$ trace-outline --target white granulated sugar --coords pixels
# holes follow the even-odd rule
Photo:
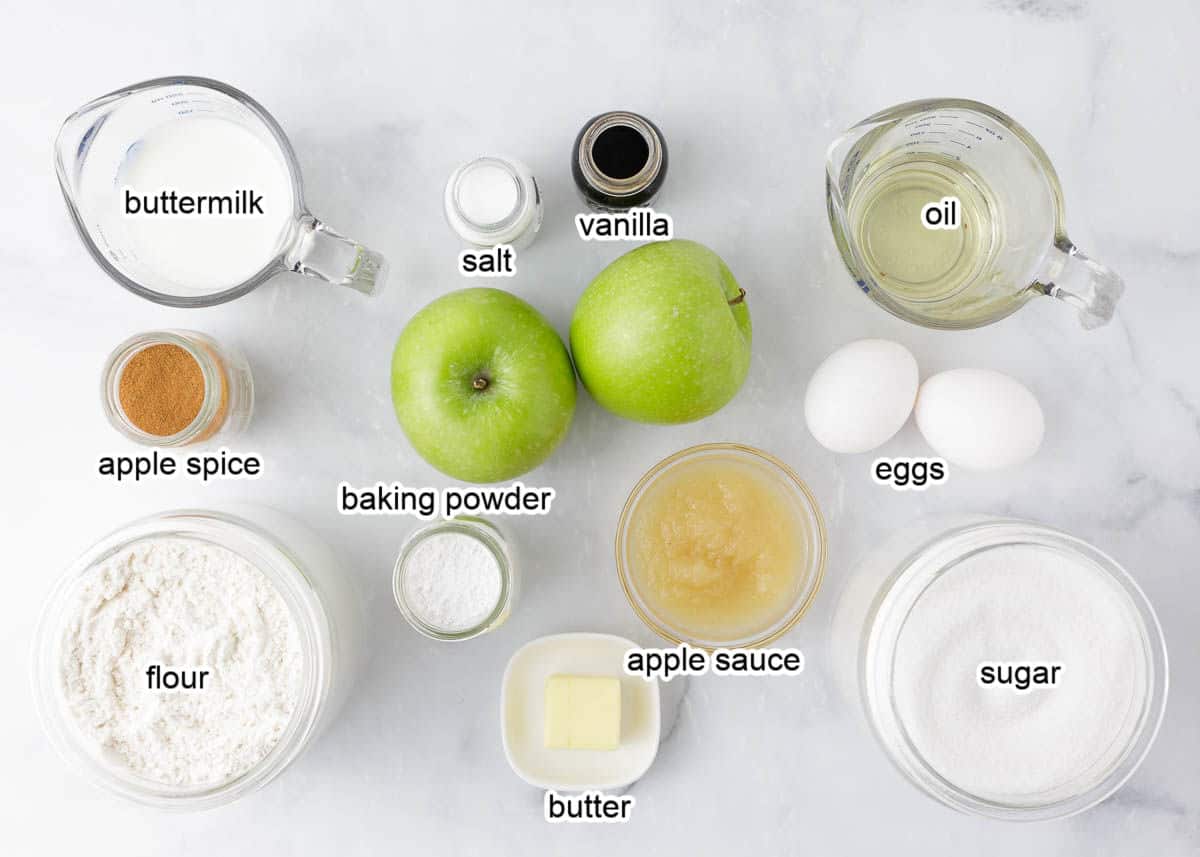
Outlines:
[[[478,625],[491,614],[500,599],[502,588],[501,571],[496,558],[490,550],[476,538],[461,533],[445,532],[428,536],[417,543],[408,555],[404,568],[403,593],[410,608],[426,625],[444,632],[457,633]]]
[[[898,640],[893,675],[897,712],[914,745],[938,773],[961,789],[987,799],[1012,800],[1047,794],[1101,775],[1118,759],[1132,735],[1146,692],[1140,627],[1131,600],[1104,573],[1082,558],[1038,545],[1012,545],[984,551],[966,559],[931,584],[909,616]],[[1026,692],[978,683],[978,667],[985,662],[1052,662],[1062,664],[1061,680],[1055,687],[1035,687]]]
[[[104,757],[151,781],[176,786],[216,785],[230,781],[259,763],[277,743],[296,707],[302,681],[303,654],[295,624],[280,594],[261,572],[232,551],[204,541],[173,537],[152,537],[125,548],[88,572],[70,607],[61,648],[61,685],[68,709],[84,738]],[[150,664],[211,670],[203,691],[149,691],[146,672]]]

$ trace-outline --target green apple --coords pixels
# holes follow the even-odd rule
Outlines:
[[[449,293],[421,309],[402,331],[394,351],[391,376],[393,402],[401,427],[417,452],[430,464],[454,478],[472,482],[494,482],[517,477],[543,462],[567,434],[575,406],[576,381],[568,353],[559,335],[533,307],[510,293],[492,288],[470,288]]]
[[[629,419],[653,423],[686,423],[718,411],[733,397],[745,379],[750,363],[751,323],[744,292],[719,256],[703,245],[684,239],[646,244],[618,258],[595,278],[577,303],[570,329],[571,349],[581,381],[596,400],[607,409]]]

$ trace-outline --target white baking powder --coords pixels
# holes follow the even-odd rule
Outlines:
[[[502,594],[502,577],[499,563],[491,550],[476,538],[458,532],[442,532],[425,537],[416,543],[406,558],[403,571],[403,592],[405,600],[414,614],[429,626],[442,632],[455,633],[475,627],[485,620],[496,608]]]
[[[230,550],[205,541],[173,537],[151,537],[123,549],[88,572],[70,604],[61,647],[61,687],[69,710],[82,735],[107,759],[151,781],[178,786],[216,785],[230,781],[259,763],[277,743],[297,705],[302,679],[303,656],[296,626],[280,594],[260,571]],[[149,691],[146,671],[151,664],[211,671],[202,691]]]
[[[991,800],[1021,800],[1091,785],[1120,757],[1132,736],[1145,695],[1146,674],[1139,622],[1131,599],[1103,572],[1084,558],[1039,545],[1007,545],[972,555],[934,581],[916,604],[898,638],[893,675],[897,712],[915,747],[942,777],[969,793]],[[977,671],[984,662],[1038,662],[1062,664],[1058,684],[1018,692],[1011,686],[981,685]]]

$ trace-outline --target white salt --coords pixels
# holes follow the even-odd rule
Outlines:
[[[519,198],[519,187],[513,175],[498,164],[484,158],[467,168],[459,177],[456,188],[457,200],[464,215],[477,226],[490,226],[502,222],[514,212]]]

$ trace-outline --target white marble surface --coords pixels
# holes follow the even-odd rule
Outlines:
[[[0,673],[7,687],[0,715],[0,851],[12,855],[595,854],[1183,855],[1200,853],[1200,582],[1200,349],[1200,168],[1196,159],[1199,14],[1192,0],[1030,0],[878,2],[607,3],[570,10],[557,3],[301,3],[163,4],[25,3],[6,14],[0,70],[6,83],[0,153],[5,169],[2,332],[4,593],[0,601]],[[546,226],[509,287],[537,305],[563,333],[581,288],[620,248],[580,243],[570,223],[576,208],[567,166],[570,141],[588,115],[619,106],[643,111],[665,130],[673,160],[661,207],[674,215],[680,234],[713,245],[748,289],[755,326],[754,363],[742,393],[721,413],[697,424],[665,429],[620,422],[582,395],[569,440],[529,481],[559,488],[552,519],[519,521],[515,529],[530,557],[524,602],[501,631],[463,646],[437,645],[411,632],[390,602],[389,570],[409,519],[341,519],[333,509],[335,483],[398,479],[446,484],[409,449],[392,415],[387,380],[390,349],[404,322],[429,299],[463,285],[453,267],[458,247],[439,213],[441,184],[454,164],[479,153],[510,152],[531,164],[547,196]],[[1158,608],[1173,656],[1172,693],[1159,741],[1128,786],[1100,807],[1063,823],[1017,826],[963,817],[923,797],[893,772],[837,694],[829,669],[828,625],[839,588],[861,552],[920,512],[960,508],[1033,517],[1088,538],[1127,564]],[[280,781],[233,806],[197,816],[166,816],[117,802],[76,779],[43,739],[27,687],[28,648],[37,610],[55,575],[87,544],[130,518],[174,506],[216,506],[240,498],[275,505],[311,525],[334,546],[369,599],[370,667],[339,720]],[[614,574],[610,540],[623,495],[660,456],[696,442],[725,439],[754,443],[789,460],[813,486],[832,532],[827,589],[790,641],[809,652],[810,670],[798,680],[695,680],[670,713],[657,763],[634,790],[640,802],[630,825],[551,828],[541,820],[541,797],[508,770],[497,733],[500,670],[517,646],[545,632],[603,630],[651,641],[625,603]],[[95,266],[73,234],[51,171],[50,143],[63,116],[96,94],[171,72],[226,79],[264,102],[293,138],[315,213],[391,257],[394,280],[378,300],[285,277],[234,303],[202,312],[161,309],[122,291]],[[1085,334],[1065,307],[1047,299],[988,329],[958,335],[925,331],[892,319],[855,291],[834,250],[824,214],[822,155],[837,130],[890,103],[940,94],[973,97],[1007,109],[1037,135],[1061,171],[1074,240],[1125,275],[1129,291],[1112,326]],[[960,365],[990,366],[1024,379],[1042,399],[1050,432],[1034,463],[1004,475],[957,478],[943,490],[900,495],[871,484],[867,457],[833,457],[804,431],[799,407],[808,372],[837,344],[872,334],[907,342],[927,372]],[[98,455],[131,450],[104,423],[95,393],[101,361],[113,344],[137,329],[194,326],[244,346],[258,379],[259,415],[238,449],[263,452],[269,473],[255,484],[112,486],[91,475]],[[923,449],[911,424],[885,451],[901,455]]]

